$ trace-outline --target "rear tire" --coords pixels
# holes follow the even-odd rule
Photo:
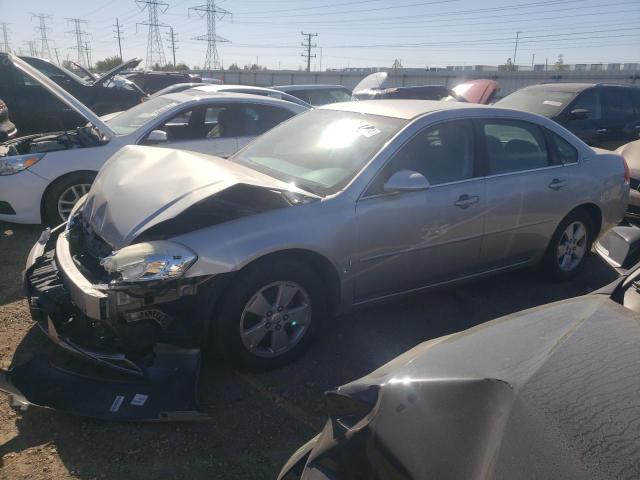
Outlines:
[[[570,279],[577,275],[584,267],[585,261],[591,249],[595,236],[595,230],[592,219],[584,209],[577,209],[566,216],[558,226],[551,239],[540,265],[545,275],[554,280],[561,281]]]
[[[273,369],[291,362],[307,349],[320,327],[327,313],[327,300],[326,290],[319,276],[310,267],[298,261],[282,259],[259,262],[243,271],[223,295],[213,331],[217,345],[228,360],[236,367],[257,371]]]
[[[57,180],[50,186],[45,194],[43,201],[43,224],[50,226],[56,226],[66,221],[69,213],[75,203],[88,191],[97,174],[90,172],[76,172],[67,175]]]

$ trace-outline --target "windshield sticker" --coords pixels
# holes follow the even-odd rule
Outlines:
[[[118,412],[123,402],[125,397],[120,395],[117,395],[114,400],[110,408],[110,412]]]
[[[379,129],[372,125],[371,125],[364,122],[358,127],[358,133],[363,136],[367,138],[370,138],[382,132]]]
[[[542,102],[544,105],[548,105],[556,107],[560,107],[564,104],[561,102],[550,100],[546,100]]]
[[[135,394],[133,398],[130,403],[131,405],[138,406],[143,406],[148,398],[148,395],[140,394]]]

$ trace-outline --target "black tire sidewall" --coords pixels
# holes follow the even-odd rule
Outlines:
[[[54,181],[47,191],[43,200],[43,224],[50,226],[57,226],[65,221],[59,215],[57,206],[60,195],[71,186],[83,184],[92,184],[96,176],[94,172],[74,172]]]
[[[211,333],[217,337],[212,339],[214,344],[233,365],[241,369],[256,371],[273,369],[291,362],[305,351],[317,333],[328,312],[326,290],[319,276],[310,268],[301,262],[286,260],[262,262],[241,272],[238,277],[222,295],[220,305],[213,319],[215,323]],[[303,337],[291,350],[277,357],[261,357],[254,355],[245,348],[239,333],[241,315],[249,299],[265,286],[278,281],[289,281],[297,283],[305,289],[311,300],[311,324]]]
[[[567,280],[577,275],[583,268],[592,246],[595,236],[593,222],[588,213],[582,209],[578,209],[566,216],[558,226],[551,239],[542,262],[542,266],[545,274],[550,278],[558,281]],[[560,268],[557,259],[557,251],[562,234],[570,224],[577,221],[581,222],[585,227],[587,231],[587,241],[586,250],[584,255],[577,267],[570,271],[565,271]]]

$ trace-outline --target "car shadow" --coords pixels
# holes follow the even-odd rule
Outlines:
[[[202,410],[210,416],[208,420],[191,423],[115,423],[93,420],[36,408],[18,414],[15,420],[18,434],[0,447],[0,457],[46,444],[52,446],[66,469],[79,479],[126,477],[133,478],[274,478],[280,467],[294,450],[320,430],[324,421],[323,392],[364,375],[417,344],[433,338],[469,328],[500,316],[547,303],[588,293],[616,279],[616,274],[595,256],[591,254],[582,273],[573,281],[565,283],[549,283],[530,270],[511,273],[368,308],[327,321],[318,340],[301,359],[281,369],[258,374],[237,372],[218,360],[214,354],[207,355],[201,374],[200,397]],[[19,345],[13,360],[20,362],[43,348],[49,348],[48,341],[38,329],[32,328]]]
[[[23,296],[21,275],[25,262],[27,256],[31,248],[38,238],[44,227],[37,225],[17,225],[0,222],[0,305],[4,305],[15,301]]]

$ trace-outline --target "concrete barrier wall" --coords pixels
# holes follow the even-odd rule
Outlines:
[[[389,73],[387,81],[389,86],[445,85],[452,87],[464,81],[471,79],[489,78],[498,81],[501,87],[500,95],[504,96],[524,86],[541,83],[568,82],[633,84],[640,85],[640,72],[606,72],[574,71],[560,72],[528,71],[524,72],[490,71],[486,72],[478,71],[446,71],[431,72],[427,70],[423,73]],[[363,78],[368,74],[349,72],[313,72],[289,71],[261,71],[257,72],[243,71],[239,72],[221,71],[196,72],[212,77],[223,78],[226,84],[239,84],[259,86],[265,86],[297,84],[334,84],[343,85],[351,89]]]

